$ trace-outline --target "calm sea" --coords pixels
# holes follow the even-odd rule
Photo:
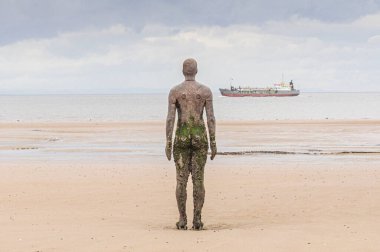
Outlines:
[[[25,122],[72,122],[97,121],[101,122],[114,121],[164,121],[167,113],[167,94],[125,94],[121,95],[36,95],[24,96],[4,95],[0,96],[0,122],[14,122],[18,121]],[[223,97],[214,91],[214,109],[217,120],[261,120],[314,119],[380,119],[380,93],[302,93],[297,97],[258,97],[235,98]]]

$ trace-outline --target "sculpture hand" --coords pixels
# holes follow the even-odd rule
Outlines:
[[[211,142],[210,146],[211,150],[211,155],[210,159],[213,160],[215,157],[217,153],[217,151],[216,142],[214,141],[215,142]]]
[[[170,162],[171,159],[172,147],[172,145],[171,141],[167,141],[165,150],[167,158]]]

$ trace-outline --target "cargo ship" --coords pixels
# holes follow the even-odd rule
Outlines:
[[[294,88],[293,80],[288,83],[286,83],[282,82],[278,84],[274,84],[274,86],[272,87],[264,88],[240,87],[235,87],[231,85],[230,89],[219,89],[221,93],[223,96],[236,97],[243,97],[247,96],[256,97],[268,97],[272,96],[276,97],[293,96],[298,96],[300,93],[300,91],[295,89]]]

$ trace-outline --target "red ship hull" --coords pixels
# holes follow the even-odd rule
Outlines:
[[[292,94],[244,94],[230,93],[228,94],[222,94],[223,96],[232,97],[277,97],[294,96],[298,96],[299,94],[300,93]]]
[[[260,89],[250,89],[246,90],[236,89],[230,88],[232,89],[220,89],[220,91],[223,96],[232,97],[281,97],[294,96],[298,96],[300,93],[300,91],[295,89],[287,90]]]

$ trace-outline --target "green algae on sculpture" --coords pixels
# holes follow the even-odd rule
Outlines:
[[[206,111],[208,131],[210,136],[211,160],[213,160],[217,152],[215,137],[215,119],[213,109],[212,93],[209,88],[195,81],[195,76],[197,72],[197,64],[195,60],[191,59],[186,59],[183,64],[183,73],[185,77],[185,81],[171,89],[168,101],[169,104],[166,125],[166,157],[171,161],[172,149],[176,168],[176,178],[177,182],[176,191],[176,196],[179,213],[179,220],[176,224],[178,229],[187,229],[186,201],[187,199],[187,183],[190,172],[192,175],[194,208],[193,229],[200,230],[204,227],[201,218],[201,214],[204,202],[205,193],[204,182],[204,170],[207,159],[208,143],[206,128],[203,118],[203,112]],[[174,143],[172,147],[172,136],[174,128],[175,114],[177,110],[178,116],[178,120]]]

